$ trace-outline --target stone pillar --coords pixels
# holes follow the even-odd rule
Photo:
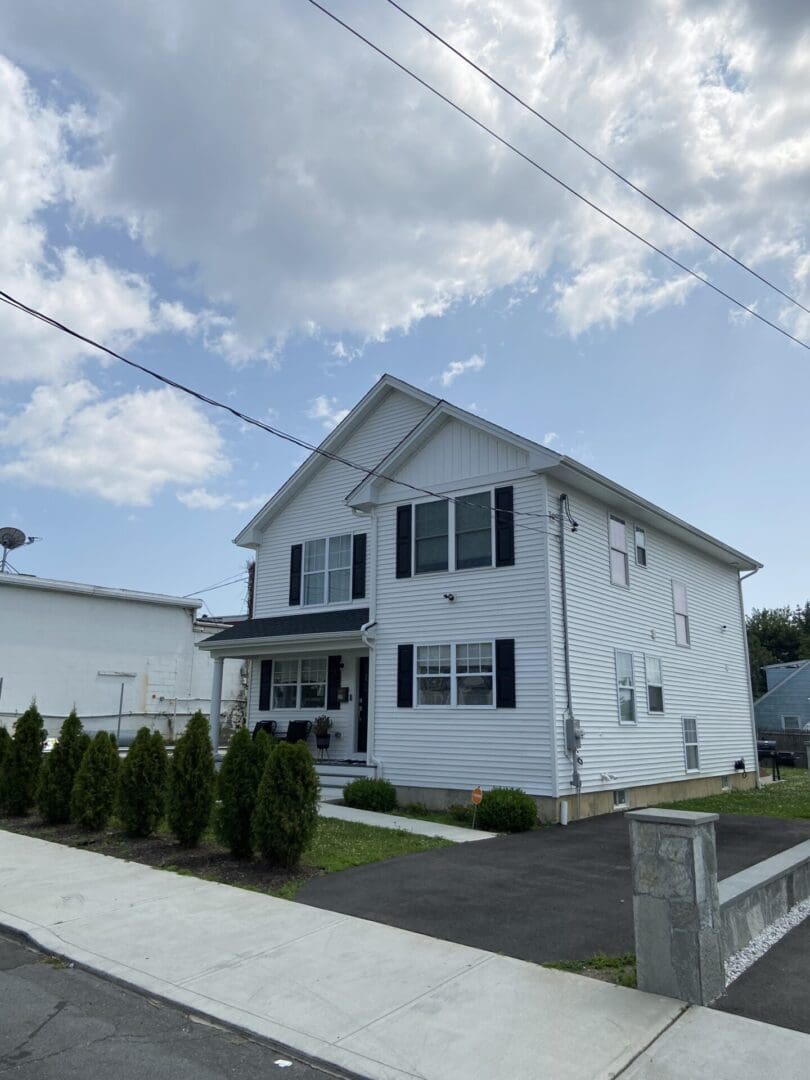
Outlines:
[[[222,689],[224,659],[220,657],[213,657],[213,671],[210,710],[210,733],[215,758],[219,747],[220,720]]]
[[[715,830],[718,814],[653,809],[628,812],[630,831],[638,986],[640,990],[661,994],[697,1004],[709,1004],[724,992],[725,984],[717,878]]]

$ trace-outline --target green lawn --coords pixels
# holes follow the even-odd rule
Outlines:
[[[637,984],[636,977],[636,962],[634,954],[626,954],[618,956],[611,956],[604,954],[598,954],[581,961],[565,961],[545,963],[544,967],[581,974],[604,981],[627,987],[635,988]]]
[[[320,818],[314,839],[304,854],[303,861],[328,873],[412,853],[421,852],[452,845],[448,841],[432,837],[421,836],[399,830],[380,828],[358,823],[328,818]]]
[[[782,767],[782,782],[768,784],[759,790],[735,791],[661,805],[673,809],[749,815],[791,819],[810,819],[810,774],[808,770]]]
[[[461,813],[452,813],[446,810],[432,810],[420,804],[408,804],[394,808],[392,815],[412,818],[462,828],[470,828],[472,819],[472,806],[463,808],[467,813],[466,819]]]

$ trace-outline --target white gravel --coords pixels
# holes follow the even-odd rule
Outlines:
[[[725,973],[727,986],[741,975],[749,967],[791,930],[800,924],[810,913],[810,898],[797,904],[783,916],[770,925],[743,949],[725,961]]]

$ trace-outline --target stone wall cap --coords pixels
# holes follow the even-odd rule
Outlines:
[[[684,826],[696,826],[718,821],[720,816],[716,813],[685,811],[655,808],[630,811],[625,814],[627,818],[638,821],[659,824],[666,824]]]

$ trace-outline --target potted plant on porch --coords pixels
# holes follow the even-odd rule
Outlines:
[[[326,714],[322,714],[314,718],[314,726],[316,741],[316,746],[319,751],[323,752],[329,749],[331,741],[331,735],[332,719]]]

